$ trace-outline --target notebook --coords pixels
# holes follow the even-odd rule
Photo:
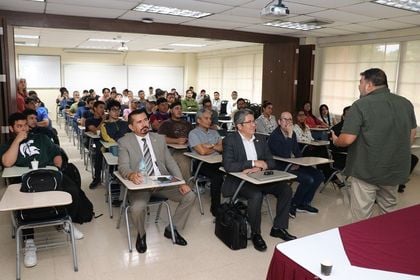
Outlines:
[[[264,171],[259,171],[254,173],[248,174],[248,176],[255,179],[260,181],[264,181],[276,179],[286,178],[290,176],[290,174],[286,172],[282,171],[274,170],[266,170]],[[271,173],[272,171],[272,174],[268,174],[266,173]]]

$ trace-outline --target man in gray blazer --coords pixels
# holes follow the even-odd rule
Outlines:
[[[238,131],[228,135],[223,141],[223,166],[227,172],[243,172],[247,174],[263,170],[271,169],[275,169],[275,163],[264,136],[255,135],[256,127],[253,112],[248,109],[243,109],[236,112],[234,116],[234,123]],[[288,224],[288,215],[291,203],[292,191],[290,186],[283,182],[274,183],[270,183],[258,186],[247,182],[242,187],[238,195],[248,200],[248,218],[251,225],[252,235],[252,240],[255,248],[260,251],[265,251],[267,247],[261,235],[261,208],[264,194],[272,194],[277,198],[276,215],[270,234],[271,236],[280,238],[287,241],[297,238],[287,232]],[[225,180],[222,187],[222,192],[224,196],[232,196],[242,180],[229,174]]]
[[[130,113],[128,117],[129,128],[132,132],[119,139],[118,170],[122,176],[136,184],[141,184],[144,178],[139,171],[140,163],[144,157],[148,165],[149,175],[172,175],[179,178],[183,177],[176,162],[171,155],[167,147],[164,136],[154,133],[149,133],[149,122],[145,109],[139,109]],[[187,245],[186,241],[176,230],[184,228],[190,212],[195,200],[195,195],[188,185],[184,184],[175,187],[161,188],[155,190],[133,191],[129,193],[131,208],[132,218],[138,232],[136,244],[136,248],[139,253],[143,253],[147,250],[146,235],[144,224],[145,220],[146,208],[151,195],[164,197],[179,203],[173,218],[175,229],[175,238],[176,244],[183,246]],[[168,225],[165,230],[164,236],[167,238],[172,238],[171,232]]]

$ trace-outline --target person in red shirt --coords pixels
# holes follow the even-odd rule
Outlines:
[[[304,105],[303,108],[306,117],[305,122],[309,127],[310,128],[328,128],[328,125],[318,119],[313,115],[312,111],[312,107],[311,102],[307,101]]]
[[[17,87],[16,100],[17,108],[17,112],[23,112],[25,109],[25,98],[27,95],[26,80],[27,79],[22,78],[18,79]]]

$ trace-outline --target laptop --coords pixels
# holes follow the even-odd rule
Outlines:
[[[277,170],[267,170],[263,171],[259,171],[254,173],[248,174],[248,176],[257,180],[262,181],[266,181],[276,179],[286,178],[290,176],[290,174],[286,172]]]

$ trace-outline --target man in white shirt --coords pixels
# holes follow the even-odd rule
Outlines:
[[[215,91],[214,94],[214,99],[212,100],[213,110],[217,111],[218,114],[220,114],[221,101],[219,92]]]
[[[238,95],[237,91],[232,91],[231,96],[231,101],[230,99],[227,105],[227,114],[230,115],[237,110],[237,103]]]

